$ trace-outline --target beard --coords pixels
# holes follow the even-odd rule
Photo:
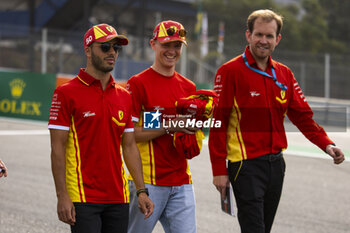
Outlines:
[[[268,58],[272,53],[273,52],[275,47],[274,46],[270,46],[266,48],[266,51],[261,52],[258,47],[260,46],[256,44],[254,47],[252,47],[253,52],[256,57],[263,60],[264,59]]]
[[[108,73],[112,71],[114,67],[111,67],[103,66],[103,60],[99,57],[95,55],[93,51],[92,50],[91,57],[92,59],[91,60],[92,64],[96,70],[98,70],[105,73]]]

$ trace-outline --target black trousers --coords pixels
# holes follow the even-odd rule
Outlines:
[[[270,233],[279,202],[282,190],[285,171],[285,162],[281,153],[265,155],[257,158],[234,163],[228,162],[228,168],[229,178],[233,188],[238,211],[238,219],[242,233]]]
[[[129,203],[104,204],[94,203],[74,203],[76,214],[76,222],[74,226],[71,226],[71,232],[74,233],[126,233],[128,228],[129,212]]]

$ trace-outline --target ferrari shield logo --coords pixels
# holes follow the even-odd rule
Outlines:
[[[285,91],[283,89],[281,92],[281,99],[284,99],[285,97]]]
[[[119,110],[118,112],[119,120],[122,120],[123,118],[123,111]]]
[[[281,97],[280,99],[277,95],[276,98],[276,100],[282,104],[285,104],[287,101],[287,99],[285,99],[285,93],[286,95],[285,91],[282,90],[280,93]]]

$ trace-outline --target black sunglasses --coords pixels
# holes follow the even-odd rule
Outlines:
[[[100,49],[105,53],[107,53],[111,48],[112,47],[116,53],[120,52],[122,50],[122,46],[118,44],[115,44],[111,45],[113,44],[106,42],[100,44]]]
[[[172,28],[168,28],[167,31],[168,36],[173,36],[176,32],[174,27],[170,27]],[[187,31],[183,29],[179,29],[181,30],[178,30],[178,35],[181,37],[185,37],[187,33]]]

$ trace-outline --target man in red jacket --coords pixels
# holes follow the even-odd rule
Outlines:
[[[175,117],[176,113],[175,102],[180,99],[195,94],[197,88],[193,82],[179,74],[175,69],[176,63],[180,59],[183,44],[187,45],[185,28],[179,22],[169,20],[160,22],[155,28],[150,44],[154,54],[154,61],[152,66],[130,78],[127,85],[133,101],[132,119],[135,126],[135,138],[140,152],[143,168],[143,176],[146,188],[150,191],[150,197],[154,202],[155,207],[153,215],[146,221],[138,209],[137,194],[133,192],[135,188],[134,177],[129,177],[130,197],[130,219],[128,233],[151,233],[159,219],[166,233],[196,233],[195,208],[195,200],[192,182],[192,177],[186,157],[177,151],[173,143],[173,133],[180,132],[194,134],[194,130],[189,127],[184,128],[171,126],[166,127],[159,119],[166,119],[177,120]]]
[[[220,67],[216,75],[214,89],[219,96],[219,103],[212,117],[223,122],[220,129],[213,128],[210,133],[209,142],[209,147],[213,173],[213,183],[224,199],[226,187],[232,184],[238,209],[238,218],[242,232],[260,233],[270,232],[280,199],[285,169],[285,164],[282,153],[287,147],[287,141],[283,123],[286,115],[308,139],[332,157],[336,165],[344,162],[344,154],[328,137],[325,131],[312,118],[313,114],[298,84],[289,68],[282,64],[273,60],[270,55],[278,44],[281,38],[280,32],[283,24],[282,17],[270,10],[256,10],[248,18],[246,36],[248,45],[242,55],[238,56]],[[225,166],[228,159],[228,167]]]
[[[123,158],[130,173],[134,178],[138,204],[143,216],[147,219],[153,212],[153,203],[149,198],[143,181],[141,160],[134,136],[134,129],[131,118],[132,108],[132,102],[130,94],[123,88],[117,85],[110,73],[113,69],[121,47],[128,44],[128,39],[122,35],[118,35],[117,31],[111,26],[106,24],[101,24],[91,27],[84,36],[84,51],[87,58],[86,68],[82,68],[77,76],[69,82],[58,87],[54,92],[51,105],[48,128],[50,129],[52,171],[56,188],[57,202],[57,211],[59,220],[71,225],[71,232],[78,233],[93,233],[100,232],[104,233],[127,232],[129,216],[129,204],[130,200],[126,172],[124,168],[121,151],[123,151]]]

